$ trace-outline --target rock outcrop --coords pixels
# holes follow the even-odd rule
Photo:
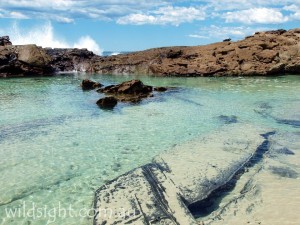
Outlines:
[[[100,58],[101,57],[96,55],[92,52],[85,49],[71,49],[53,48],[55,49],[49,48],[44,48],[47,53],[51,58],[51,63],[50,61],[51,66],[55,69],[56,72],[68,72],[72,71],[87,72],[94,72],[93,68],[93,64],[96,59]]]
[[[19,46],[9,45],[0,46],[0,77],[21,76],[26,76],[49,75],[54,73],[53,69],[50,65],[51,57],[46,53],[44,49],[35,45],[23,45]]]
[[[21,69],[19,64],[14,65],[14,60],[17,49],[33,48],[33,45],[23,46],[12,46],[8,36],[0,37],[0,72],[2,77],[24,75],[41,75],[50,73],[79,71],[84,72],[90,72],[102,74],[126,74],[149,75],[174,76],[246,76],[263,75],[261,76],[281,75],[286,73],[295,74],[300,74],[300,28],[289,30],[279,30],[262,32],[258,32],[240,41],[234,42],[228,39],[221,42],[203,46],[181,47],[170,47],[150,49],[143,51],[105,57],[98,56],[92,52],[85,49],[55,49],[47,48],[43,49],[37,47],[43,56],[38,58],[43,58],[43,67],[29,64],[24,65]],[[26,54],[32,54],[28,50]],[[36,53],[35,56],[25,56],[28,57],[36,57]]]
[[[198,224],[191,212],[191,205],[194,210],[198,203],[206,199],[216,190],[221,189],[229,183],[235,175],[239,174],[248,163],[262,156],[261,146],[265,146],[265,140],[270,134],[260,135],[263,131],[250,125],[239,123],[227,125],[221,129],[202,138],[179,146],[154,158],[153,162],[133,170],[107,183],[96,191],[94,206],[95,211],[94,224],[97,225],[104,224],[108,225],[117,224],[166,224],[173,225]]]
[[[94,71],[98,73],[109,74],[139,74],[171,76],[225,76],[229,75],[236,76],[267,75],[277,75],[287,73],[300,74],[300,28],[287,31],[283,30],[259,32],[240,41],[234,42],[227,40],[223,42],[202,46],[157,48],[139,52],[108,57],[103,57],[94,63]]]

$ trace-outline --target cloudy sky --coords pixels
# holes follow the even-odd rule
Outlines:
[[[181,45],[200,45],[222,40],[226,38],[239,39],[256,31],[272,29],[288,29],[300,27],[300,0],[175,0],[171,1],[149,0],[0,0],[0,35],[10,35],[12,40],[16,44],[34,43],[47,47],[86,47],[98,53],[104,51],[127,51],[140,50],[155,47]]]

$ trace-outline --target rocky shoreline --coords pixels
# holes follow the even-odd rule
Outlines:
[[[8,36],[0,37],[0,77],[5,77],[45,75],[52,75],[59,72],[79,71],[103,74],[129,74],[171,76],[265,76],[288,74],[300,74],[300,28],[289,30],[282,30],[259,32],[240,41],[234,42],[227,40],[221,42],[203,46],[181,47],[169,47],[159,48],[119,55],[104,57],[99,56],[85,49],[59,49],[43,48],[33,45],[13,46]]]

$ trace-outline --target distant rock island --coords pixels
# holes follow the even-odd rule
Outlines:
[[[33,45],[14,46],[10,41],[8,36],[0,37],[0,77],[28,76],[39,75],[51,75],[58,72],[81,71],[103,74],[136,74],[170,76],[262,76],[289,74],[300,74],[300,28],[296,28],[288,31],[283,29],[263,32],[257,32],[241,41],[233,42],[229,39],[217,43],[201,46],[185,47],[187,46],[156,48],[143,51],[104,57],[96,55],[92,52],[85,49],[61,49],[43,48]]]

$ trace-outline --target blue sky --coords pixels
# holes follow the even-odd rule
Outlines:
[[[259,30],[280,29],[288,29],[300,27],[300,0],[217,0],[213,1],[207,0],[193,0],[189,1],[181,0],[166,1],[152,0],[142,0],[138,1],[130,0],[0,0],[0,35],[10,35],[12,40],[16,44],[35,43],[44,47],[86,47],[100,54],[103,50],[108,51],[133,51],[156,47],[180,45],[201,45],[218,41],[228,38],[238,40]]]

